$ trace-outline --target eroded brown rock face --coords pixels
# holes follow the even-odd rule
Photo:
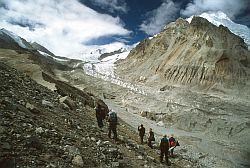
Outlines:
[[[190,24],[185,20],[179,19],[175,22],[171,23],[159,34],[150,40],[146,39],[139,44],[134,48],[126,59],[118,62],[116,73],[134,81],[139,81],[142,77],[146,79],[146,83],[156,82],[169,84],[169,83],[203,87],[214,87],[218,84],[228,88],[240,84],[245,84],[248,79],[249,81],[250,57],[250,53],[247,49],[247,46],[241,38],[233,34],[224,26],[217,27],[206,20],[206,19],[195,16]]]

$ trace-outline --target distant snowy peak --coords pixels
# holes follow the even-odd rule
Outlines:
[[[3,28],[1,29],[0,30],[0,34],[4,34],[8,36],[17,43],[20,47],[25,48],[30,48],[30,45],[23,39],[12,32],[7,30]]]
[[[220,12],[206,13],[202,13],[201,15],[197,15],[206,19],[213,24],[217,26],[222,25],[228,27],[229,30],[233,33],[241,37],[245,42],[248,46],[248,50],[250,50],[250,30],[247,26],[235,23],[224,13],[219,11]],[[193,17],[192,15],[191,17],[186,19],[189,23],[190,23]]]
[[[32,43],[31,44],[32,48],[47,54],[53,56],[55,56],[53,53],[43,46],[38,43],[34,42]]]
[[[1,39],[6,43],[13,44],[11,45],[16,45],[22,48],[27,49],[41,51],[43,53],[45,53],[52,56],[56,56],[55,55],[43,46],[35,42],[31,43],[28,42],[24,39],[14,33],[3,28],[1,29],[0,30],[0,39]]]
[[[123,55],[122,53],[129,53],[133,46],[129,46],[122,43],[116,42],[118,43],[114,43],[100,46],[91,46],[91,50],[86,50],[80,54],[84,61],[87,61],[93,63],[97,63],[101,61],[103,61],[104,58],[109,57],[111,58],[111,56],[116,55],[122,54]]]

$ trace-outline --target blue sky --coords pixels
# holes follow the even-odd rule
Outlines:
[[[147,37],[160,32],[166,24],[180,17],[186,18],[194,15],[198,15],[204,12],[215,11],[221,11],[225,13],[235,22],[246,25],[250,27],[250,0],[0,0],[0,28],[5,28],[30,41],[35,41],[41,44],[53,52],[58,55],[69,56],[83,54],[99,47],[114,48],[110,46],[121,47],[125,45],[131,45],[140,41]]]
[[[124,24],[125,28],[132,31],[131,35],[127,39],[129,44],[137,42],[149,36],[159,32],[168,23],[174,21],[178,18],[181,17],[185,18],[195,14],[201,14],[202,12],[215,11],[222,11],[226,13],[234,22],[246,25],[250,28],[250,1],[244,0],[178,0],[114,0],[81,0],[80,2],[89,7],[99,12],[111,15],[115,17],[120,17]],[[113,39],[109,37],[103,37],[99,39],[99,42],[96,38],[92,43],[99,43],[106,42],[110,40],[117,40],[117,37]],[[112,1],[114,6],[118,6],[121,8],[112,8]],[[151,23],[156,26],[150,26]]]

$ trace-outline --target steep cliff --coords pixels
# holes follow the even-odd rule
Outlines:
[[[143,81],[146,83],[161,86],[172,84],[190,86],[194,86],[197,88],[214,88],[220,86],[227,88],[237,87],[246,85],[249,79],[250,69],[250,53],[247,48],[247,46],[241,38],[230,32],[228,28],[221,26],[218,27],[212,24],[205,19],[200,17],[194,17],[190,24],[184,19],[180,19],[167,25],[162,32],[150,39],[146,39],[136,46],[130,53],[128,57],[124,60],[117,62],[116,67],[116,73],[126,79],[134,81]]]

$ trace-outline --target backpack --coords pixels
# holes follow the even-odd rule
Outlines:
[[[169,140],[170,144],[171,147],[176,146],[176,142],[175,138],[171,137]]]
[[[111,122],[113,123],[117,123],[117,114],[114,112],[112,112],[108,115],[111,117],[109,117]]]

